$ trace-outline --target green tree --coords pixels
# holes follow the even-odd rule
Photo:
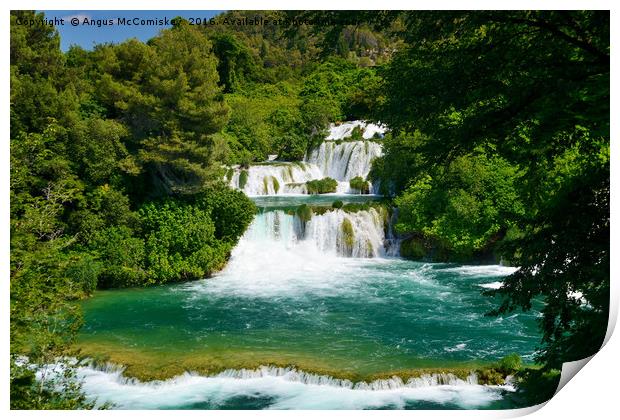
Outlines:
[[[385,97],[379,117],[397,133],[420,131],[427,138],[414,146],[417,154],[409,163],[414,172],[431,170],[436,163],[447,164],[483,146],[522,170],[519,194],[527,211],[515,221],[524,234],[507,241],[505,248],[520,270],[506,279],[503,287],[493,293],[504,297],[504,302],[497,312],[531,308],[532,297],[541,296],[545,302],[541,326],[544,334],[543,349],[539,359],[550,367],[559,367],[561,362],[586,357],[598,350],[605,335],[609,294],[609,13],[605,11],[516,11],[512,12],[411,12],[406,19],[408,47],[397,53],[382,74],[385,79]],[[575,292],[582,293],[587,303],[574,297]],[[388,157],[384,163],[398,158]]]

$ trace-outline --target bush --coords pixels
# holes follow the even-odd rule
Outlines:
[[[76,254],[71,259],[68,265],[65,273],[66,277],[79,284],[80,284],[85,293],[90,294],[94,292],[96,288],[98,280],[98,277],[103,268],[103,264],[95,259],[93,256],[86,254]]]
[[[332,205],[333,208],[338,209],[342,208],[344,204],[343,203],[341,200],[337,200],[333,202]]]
[[[170,200],[158,205],[151,203],[143,206],[140,210],[146,235],[145,248],[146,258],[150,280],[157,283],[186,280],[205,276],[221,266],[226,256],[212,251],[220,249],[219,243],[215,234],[216,228],[210,217],[208,210],[190,205],[184,205]],[[202,257],[198,259],[196,253]]]
[[[134,233],[127,227],[122,226],[118,227],[110,227],[102,230],[96,233],[94,238],[89,245],[91,249],[99,255],[99,260],[105,262],[99,275],[98,285],[105,288],[114,287],[127,287],[143,285],[145,283],[146,273],[144,267],[145,247],[143,238],[134,236]]]
[[[135,230],[128,226],[114,226],[97,230],[88,244],[90,251],[106,264],[99,268],[98,283],[100,287],[128,287],[171,282],[205,277],[222,268],[231,250],[253,219],[257,208],[245,194],[222,185],[215,185],[198,194],[149,202],[143,205],[138,212],[138,226]],[[86,291],[92,290],[93,265],[90,270],[83,262],[71,267],[71,274],[85,284]]]
[[[364,130],[359,126],[355,126],[352,130],[349,139],[352,140],[359,141],[364,140],[363,138]]]
[[[313,213],[312,209],[308,206],[305,204],[303,204],[296,209],[296,215],[300,218],[302,222],[307,222],[311,220]]]
[[[229,242],[234,245],[243,234],[252,221],[256,213],[257,209],[254,203],[242,192],[223,186],[213,186],[198,194],[191,198],[189,202],[208,212],[215,226],[215,236],[219,239]]]
[[[240,173],[239,177],[238,186],[241,189],[243,189],[247,183],[248,177],[249,175],[247,170],[242,170]]]
[[[338,182],[331,178],[327,177],[320,180],[314,180],[306,182],[307,189],[309,194],[316,194],[333,193],[337,191]]]
[[[509,355],[508,355],[501,359],[498,363],[498,369],[506,375],[511,374],[521,369],[522,363],[521,357],[518,354],[514,353]]]
[[[361,194],[368,194],[370,191],[370,186],[369,182],[365,180],[362,177],[358,176],[349,181],[350,185],[350,188],[356,190],[360,191]]]

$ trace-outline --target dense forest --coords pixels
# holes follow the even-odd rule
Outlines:
[[[589,356],[598,350],[605,336],[609,306],[609,12],[264,12],[265,16],[339,22],[326,25],[239,26],[226,24],[195,26],[182,19],[145,43],[132,38],[119,44],[101,44],[88,51],[76,46],[63,53],[55,27],[17,25],[17,19],[43,17],[39,12],[11,12],[11,182],[11,407],[16,408],[92,408],[70,373],[52,381],[37,381],[31,367],[44,365],[65,354],[81,324],[79,302],[97,289],[144,286],[204,278],[225,267],[231,251],[254,217],[256,206],[242,192],[230,189],[224,182],[229,165],[246,166],[276,154],[279,159],[298,160],[320,139],[329,123],[359,118],[387,125],[389,131],[382,141],[384,155],[375,161],[370,176],[399,210],[395,231],[402,237],[401,255],[408,258],[463,262],[478,261],[491,256],[521,268],[498,289],[489,292],[504,301],[491,316],[531,308],[533,298],[543,298],[541,366],[529,384],[545,382],[545,375],[565,362]],[[217,20],[254,16],[257,12],[227,12]]]

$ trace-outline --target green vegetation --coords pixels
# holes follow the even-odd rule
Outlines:
[[[364,140],[363,137],[364,131],[361,127],[357,126],[355,126],[351,132],[351,136],[347,138],[351,140],[352,141],[360,141]]]
[[[343,207],[344,203],[340,200],[337,200],[332,203],[332,208],[337,209],[339,209]]]
[[[331,178],[327,177],[322,179],[318,180],[307,181],[306,184],[307,190],[309,194],[319,194],[332,193],[336,192],[338,184],[336,180]]]
[[[436,260],[467,261],[489,249],[504,236],[507,230],[516,229],[514,221],[525,214],[524,205],[516,190],[517,170],[501,158],[477,153],[456,158],[448,166],[438,168],[416,178],[402,194],[394,200],[399,209],[399,217],[395,228],[398,233],[416,232],[428,239],[430,245],[436,252]]]
[[[241,189],[243,189],[247,183],[247,182],[249,175],[249,174],[247,170],[241,170],[239,177],[238,187]]]
[[[345,218],[342,222],[340,235],[338,236],[339,242],[339,248],[343,250],[344,255],[351,255],[355,239],[355,234],[352,225],[349,219]]]
[[[309,206],[305,204],[304,204],[300,206],[295,210],[295,213],[300,219],[303,223],[310,221],[312,217],[313,213],[313,209]]]
[[[370,185],[368,181],[359,176],[355,177],[350,180],[350,188],[356,190],[360,191],[361,194],[369,194],[370,190]]]

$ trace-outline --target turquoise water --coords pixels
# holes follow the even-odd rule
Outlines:
[[[376,227],[378,217],[342,215],[335,211],[313,219],[301,235],[295,217],[273,210],[259,215],[234,252],[227,268],[214,278],[178,285],[142,289],[99,292],[84,304],[85,324],[79,340],[84,346],[119,354],[119,358],[141,359],[165,369],[171,366],[197,366],[198,361],[223,369],[236,369],[221,375],[187,375],[163,382],[145,383],[127,382],[117,371],[84,370],[85,387],[90,394],[117,404],[119,408],[500,408],[507,406],[509,387],[487,387],[452,379],[442,384],[398,383],[371,385],[372,389],[342,383],[321,374],[361,379],[409,369],[455,367],[495,361],[510,353],[519,353],[526,362],[531,362],[539,340],[536,311],[495,318],[485,316],[499,301],[481,294],[483,290],[497,287],[512,268],[497,266],[466,266],[422,263],[387,257],[383,243],[367,232]],[[375,258],[347,258],[339,255],[338,246],[330,243],[343,217],[355,217],[356,240],[375,241]],[[238,369],[272,364],[296,367],[304,372],[278,371],[242,371]],[[289,204],[271,201],[259,203],[268,208]],[[318,373],[317,379],[307,378],[304,373]]]

